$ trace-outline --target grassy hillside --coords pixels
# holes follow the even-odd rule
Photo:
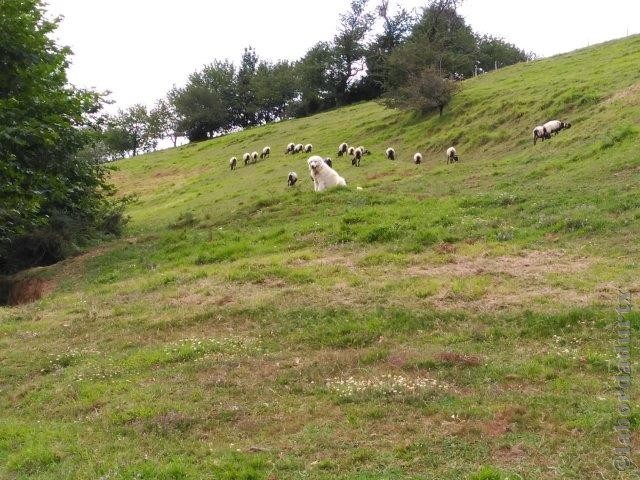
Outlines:
[[[469,80],[442,117],[418,118],[367,103],[119,162],[113,177],[122,194],[135,194],[127,236],[58,265],[26,273],[41,279],[52,293],[35,304],[0,309],[0,478],[211,479],[561,479],[610,478],[616,416],[614,339],[618,289],[638,293],[640,194],[640,37],[632,37],[548,59],[519,65]],[[348,188],[315,195],[306,170],[306,156],[284,156],[287,142],[313,143],[317,153],[334,158],[334,167],[347,179]],[[531,128],[554,117],[572,122],[573,128],[533,147]],[[271,145],[272,158],[231,173],[227,159]],[[341,140],[371,149],[359,169],[334,154]],[[456,144],[461,162],[446,166],[443,151]],[[386,161],[382,152],[394,145],[400,160]],[[295,188],[285,186],[290,169],[301,177]],[[635,439],[640,413],[636,400],[631,418]],[[423,152],[425,163],[416,167],[410,160],[416,150]],[[631,314],[634,335],[640,335],[640,315]]]

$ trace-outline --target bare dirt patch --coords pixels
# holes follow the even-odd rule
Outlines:
[[[28,277],[13,281],[12,281],[10,285],[6,303],[10,306],[15,306],[22,305],[34,302],[42,298],[52,292],[55,286],[53,281],[35,277]]]
[[[486,274],[497,275],[505,275],[518,278],[542,279],[548,273],[574,273],[585,269],[591,264],[587,258],[571,258],[563,252],[555,251],[531,251],[519,256],[479,257],[475,258],[467,257],[454,257],[452,262],[438,266],[411,266],[405,272],[410,276],[444,276],[463,277]]]
[[[466,355],[460,354],[453,352],[442,352],[435,355],[435,359],[440,362],[449,364],[453,365],[466,366],[477,366],[481,364],[483,360],[479,357],[474,355]]]

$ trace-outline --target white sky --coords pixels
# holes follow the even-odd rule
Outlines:
[[[180,0],[47,0],[50,15],[61,15],[65,17],[57,33],[60,43],[70,46],[74,53],[69,74],[70,81],[79,86],[111,91],[117,107],[123,108],[136,103],[151,104],[166,93],[174,84],[181,85],[190,73],[216,58],[227,58],[237,63],[245,46],[252,45],[262,59],[299,59],[315,42],[331,39],[336,31],[339,14],[348,8],[349,0]],[[631,34],[640,32],[640,0],[465,0],[460,11],[475,31],[502,37],[527,51],[532,51],[541,56],[548,56]],[[392,5],[400,4],[408,9],[424,6],[425,0],[391,0]],[[371,7],[379,0],[370,0]]]

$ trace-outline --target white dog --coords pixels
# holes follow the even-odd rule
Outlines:
[[[328,188],[339,186],[346,186],[346,181],[332,168],[327,165],[322,157],[318,156],[313,156],[308,159],[308,164],[311,178],[314,182],[314,190],[317,192],[323,191]]]

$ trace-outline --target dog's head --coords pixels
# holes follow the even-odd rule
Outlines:
[[[317,156],[313,156],[308,159],[308,164],[309,168],[313,175],[319,175],[325,165],[324,159],[321,157]]]

